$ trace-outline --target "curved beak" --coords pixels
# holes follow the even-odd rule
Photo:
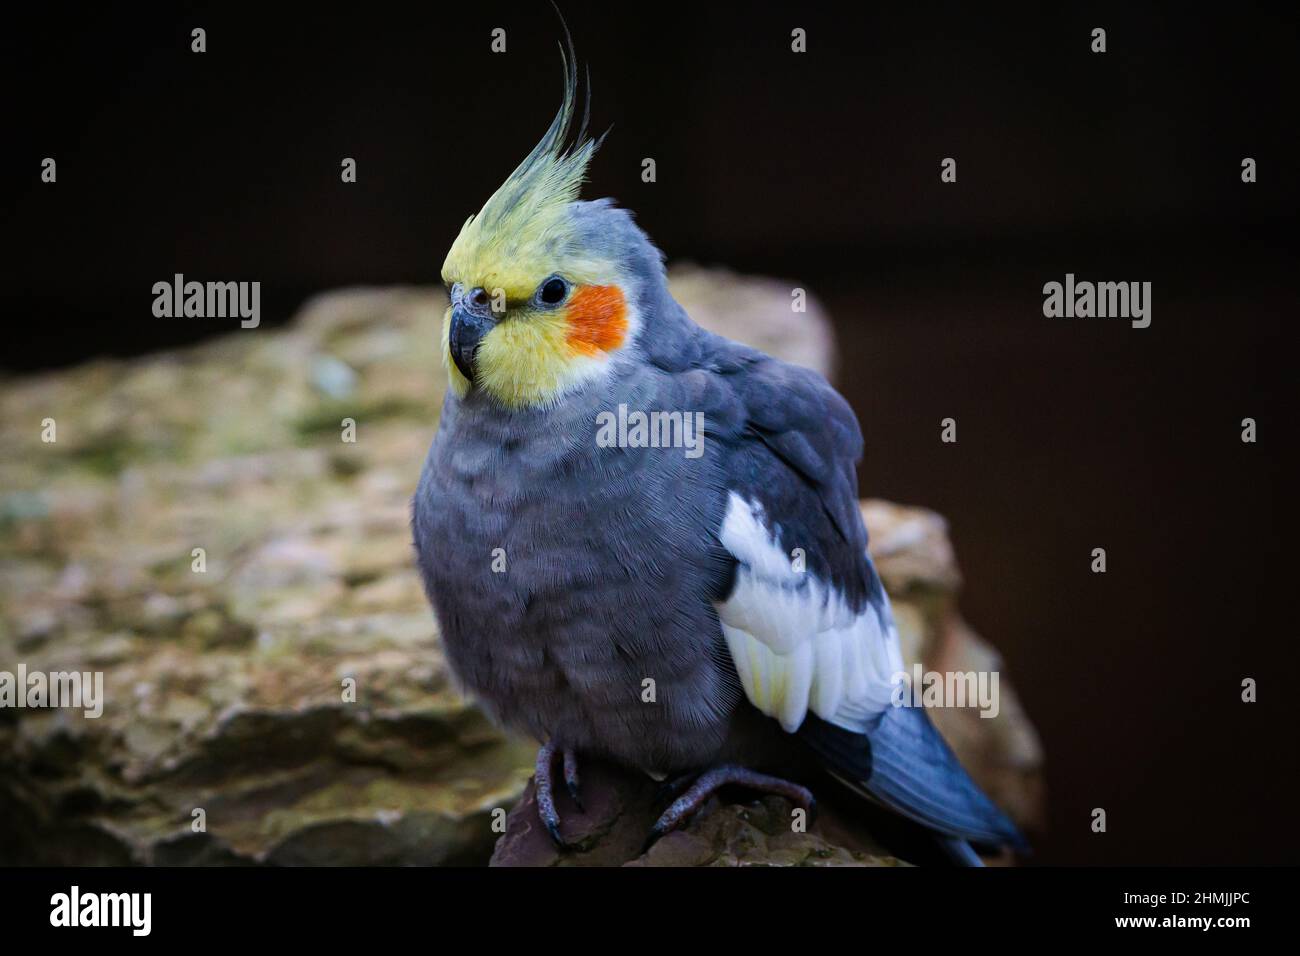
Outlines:
[[[449,332],[449,349],[451,357],[457,368],[466,379],[472,383],[474,379],[474,363],[477,350],[482,339],[493,326],[493,320],[461,308],[453,308]]]

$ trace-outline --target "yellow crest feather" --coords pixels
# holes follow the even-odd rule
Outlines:
[[[574,142],[567,143],[576,108],[577,70],[572,45],[566,27],[567,56],[561,45],[565,81],[563,103],[542,139],[483,206],[480,212],[467,220],[449,252],[442,269],[444,282],[470,282],[488,289],[502,288],[510,300],[530,295],[545,263],[570,258],[574,250],[567,206],[577,199],[590,161],[601,141],[586,138],[589,98]],[[585,262],[575,261],[571,272],[587,271]]]
[[[575,288],[610,285],[617,275],[617,264],[600,250],[585,248],[572,212],[591,159],[603,139],[587,139],[590,88],[575,138],[569,135],[575,117],[577,94],[577,69],[572,40],[565,25],[565,43],[561,45],[565,89],[561,107],[539,143],[462,228],[442,265],[443,282],[487,290],[496,299],[497,289],[505,293],[507,311],[482,338],[476,350],[474,381],[467,380],[451,359],[449,343],[452,309],[448,309],[443,322],[443,356],[453,392],[462,399],[477,388],[508,407],[538,406],[558,401],[567,389],[603,371],[608,355],[581,348],[581,333],[576,344],[568,306],[553,311],[531,307],[533,292],[551,275],[560,274]],[[631,309],[618,317],[620,343],[628,325],[635,327],[636,315]]]

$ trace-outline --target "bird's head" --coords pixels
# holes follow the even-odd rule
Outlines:
[[[571,47],[565,62],[564,102],[542,139],[477,213],[466,221],[448,254],[441,271],[451,299],[443,324],[443,352],[453,390],[462,398],[475,388],[508,407],[549,405],[606,371],[614,356],[634,341],[639,324],[637,290],[647,277],[662,276],[662,258],[631,220],[630,215],[607,200],[581,203],[577,197],[589,162],[601,141],[586,138],[586,110],[574,140],[569,137],[575,114],[577,73]]]

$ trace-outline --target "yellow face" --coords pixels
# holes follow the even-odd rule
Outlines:
[[[546,157],[526,163],[497,190],[478,215],[467,221],[448,253],[441,275],[454,300],[444,319],[443,352],[454,390],[462,397],[479,387],[508,407],[548,404],[604,368],[610,354],[624,346],[636,321],[616,263],[587,250],[575,227],[572,204],[586,156]]]
[[[464,398],[472,387],[481,388],[507,407],[550,404],[572,387],[602,370],[610,354],[622,347],[628,338],[630,316],[627,296],[616,281],[583,278],[571,270],[548,272],[540,269],[540,279],[510,276],[501,272],[485,271],[482,278],[465,278],[456,270],[444,269],[444,280],[452,290],[453,304],[445,313],[443,324],[443,356],[455,393]],[[453,354],[453,323],[465,320],[454,303],[472,301],[487,302],[488,315],[480,323],[487,330],[477,337],[471,357]]]

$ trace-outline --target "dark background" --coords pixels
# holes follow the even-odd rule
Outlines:
[[[566,3],[562,6],[594,85],[593,126],[613,126],[585,194],[616,196],[670,256],[798,279],[830,308],[840,341],[840,379],[866,434],[863,493],[933,507],[948,517],[966,578],[965,616],[1006,653],[1006,669],[1046,741],[1051,827],[1036,857],[1044,863],[1294,862],[1297,764],[1291,538],[1283,526],[1284,444],[1295,439],[1292,323],[1297,315],[1297,19],[1287,7],[1100,6],[1004,11],[912,4],[813,9],[803,6]],[[63,7],[9,13],[4,59],[5,368],[16,373],[168,347],[228,329],[207,320],[153,318],[151,284],[172,276],[261,280],[264,323],[284,322],[309,293],[346,284],[433,283],[455,233],[539,137],[559,101],[558,21],[547,3],[461,7],[361,4],[338,9]],[[1043,318],[1041,285],[1069,273],[1082,279],[1153,282],[1153,324]],[[58,184],[38,182],[42,157],[58,159]],[[191,27],[208,29],[208,53],[189,53]],[[940,419],[958,420],[958,444],[939,443]],[[342,157],[358,159],[359,183],[339,182]],[[490,29],[507,29],[508,54],[489,53]],[[1260,703],[1240,703],[1240,681],[1258,679]],[[1091,548],[1107,548],[1109,573],[1090,573]],[[790,53],[792,27],[808,29],[808,54]],[[940,159],[958,159],[958,183],[940,183]],[[1090,832],[1091,808],[1107,808],[1109,833]],[[1094,26],[1108,29],[1108,53],[1088,51]],[[1239,441],[1244,416],[1258,419],[1259,443]],[[1240,182],[1242,157],[1258,160],[1258,183]],[[659,181],[641,183],[640,160],[655,157]]]

